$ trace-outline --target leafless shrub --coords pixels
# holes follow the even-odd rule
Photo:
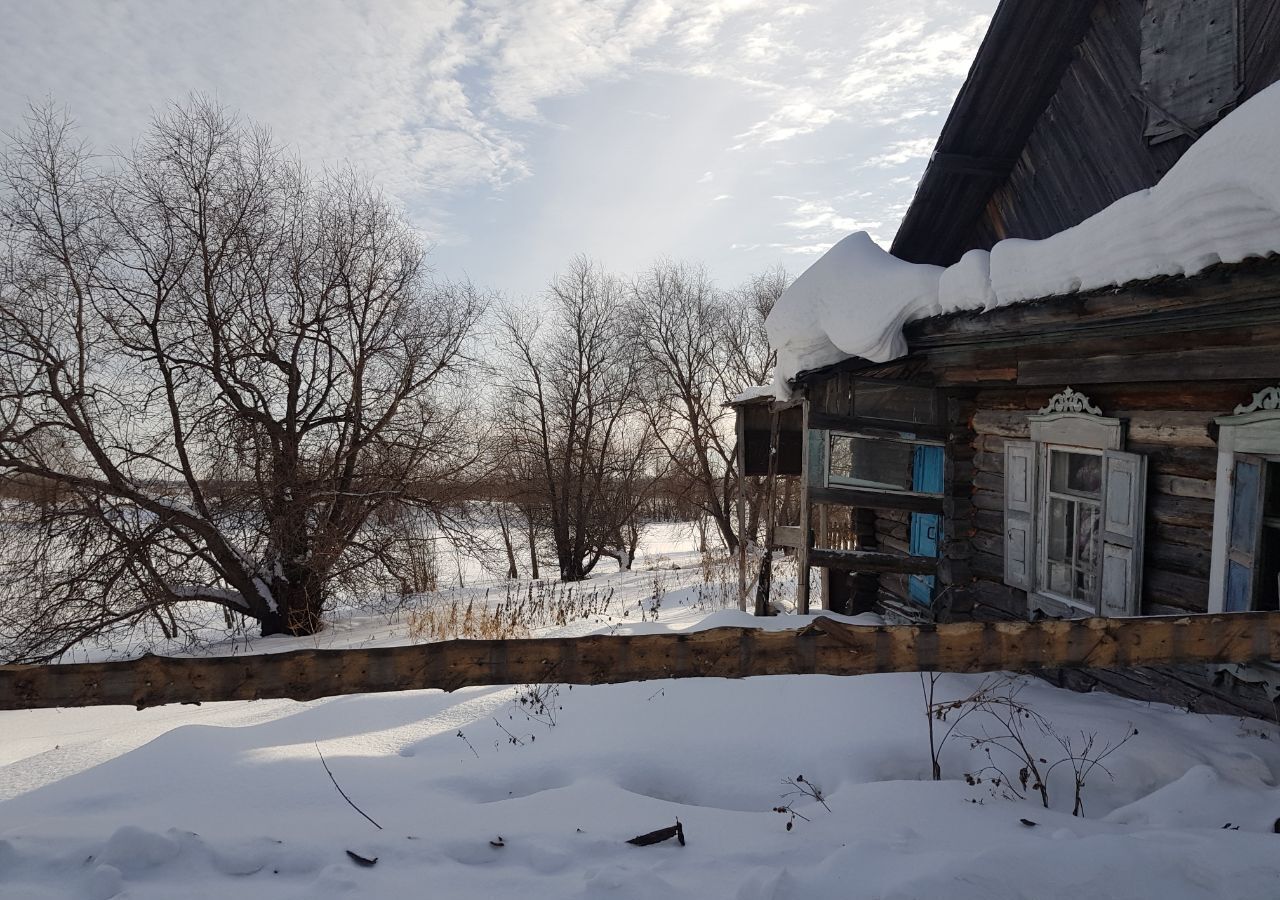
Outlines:
[[[1138,733],[1131,725],[1119,742],[1099,741],[1097,733],[1080,732],[1078,741],[1056,729],[1047,718],[1019,698],[1025,683],[1021,678],[1005,675],[989,676],[968,696],[952,701],[936,701],[935,696],[939,673],[920,673],[927,717],[933,780],[941,780],[940,752],[953,734],[967,741],[971,749],[981,750],[988,763],[963,777],[971,785],[986,784],[993,796],[1022,800],[1034,793],[1045,808],[1050,808],[1049,775],[1061,765],[1071,768],[1073,783],[1073,815],[1083,815],[1083,792],[1090,774],[1097,770],[1114,777],[1102,762]],[[1066,755],[1043,755],[1039,750],[1048,738],[1057,744]],[[967,720],[973,731],[957,731],[958,727]]]
[[[822,790],[802,775],[791,778],[784,779],[781,784],[792,789],[781,795],[781,799],[787,801],[784,805],[774,806],[773,811],[787,816],[786,831],[792,830],[796,819],[811,821],[808,817],[797,811],[794,807],[795,801],[787,798],[794,798],[807,797],[820,804],[830,813],[830,809]]]

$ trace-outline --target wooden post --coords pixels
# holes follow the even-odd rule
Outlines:
[[[810,507],[810,474],[809,423],[810,402],[807,396],[802,400],[800,442],[801,454],[800,497],[799,522],[801,530],[801,540],[797,555],[797,584],[796,605],[798,614],[808,614],[810,607],[810,596],[809,577],[810,573],[809,550],[812,543],[811,536]]]
[[[776,409],[771,409],[769,456],[765,540],[765,551],[763,566],[771,566],[775,535],[777,498],[776,493],[778,458],[778,445],[780,425],[780,415]],[[764,591],[758,590],[754,615],[762,616],[767,614],[767,609],[762,608],[762,603],[767,605],[768,595],[768,584],[766,581]],[[761,581],[766,577],[762,572]]]
[[[746,500],[745,496],[746,486],[745,410],[738,406],[735,410],[736,448],[735,457],[737,469],[737,500],[736,505],[738,533],[738,595],[740,611],[747,611],[747,561],[750,542],[746,533]]]
[[[821,548],[829,547],[828,516],[829,504],[818,504],[818,535],[816,545]],[[831,591],[830,582],[830,569],[822,567],[820,578],[820,605],[825,610],[830,610]]]
[[[1181,664],[1270,662],[1280,659],[1280,612],[1018,622],[967,622],[941,625],[855,626],[820,617],[800,630],[773,632],[755,628],[722,628],[671,634],[612,635],[524,640],[458,640],[415,646],[301,651],[245,656],[177,658],[145,657],[131,661],[58,665],[0,665],[0,709],[128,704],[139,708],[165,704],[279,698],[305,700],[334,695],[438,688],[450,691],[466,686],[545,683],[598,684],[671,678],[812,674],[845,675],[902,671],[974,672],[1058,668],[1116,668]]]

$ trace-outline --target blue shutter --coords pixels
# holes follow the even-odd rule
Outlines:
[[[1229,521],[1224,611],[1231,612],[1247,611],[1253,608],[1256,593],[1255,572],[1257,551],[1260,535],[1264,476],[1263,461],[1256,457],[1237,455],[1233,472],[1231,512]]]
[[[943,448],[932,446],[919,446],[914,449],[913,468],[913,490],[924,493],[941,493],[945,487],[943,470],[944,456]],[[913,513],[911,517],[910,548],[911,555],[938,557],[942,521],[940,516],[935,514]],[[912,599],[924,605],[930,605],[935,584],[935,576],[912,575],[909,579],[909,592]]]

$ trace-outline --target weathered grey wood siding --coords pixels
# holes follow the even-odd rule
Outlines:
[[[1090,26],[1072,57],[1053,96],[1039,118],[1007,179],[991,193],[986,208],[973,225],[965,249],[988,248],[1005,237],[1042,239],[1078,223],[1126,195],[1154,185],[1193,143],[1184,135],[1152,145],[1144,134],[1148,112],[1141,99],[1141,16],[1144,4],[1135,0],[1100,0],[1092,10]],[[1240,0],[1242,101],[1280,79],[1280,0]]]

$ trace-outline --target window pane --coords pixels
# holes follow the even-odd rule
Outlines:
[[[1099,497],[1101,488],[1101,457],[1093,454],[1085,454],[1054,450],[1051,455],[1050,490],[1056,492],[1069,492]]]
[[[854,416],[910,423],[931,424],[935,422],[934,392],[931,388],[893,384],[878,384],[872,381],[858,380],[854,388]]]
[[[1077,570],[1076,591],[1074,595],[1077,599],[1087,599],[1093,596],[1097,569],[1098,535],[1100,524],[1100,507],[1086,503],[1078,503],[1077,508],[1077,525],[1076,542]]]
[[[897,441],[872,439],[839,434],[831,436],[830,471],[832,477],[856,483],[860,486],[890,490],[908,491],[912,489],[912,466],[915,445]]]
[[[1048,524],[1048,539],[1047,543],[1049,560],[1070,563],[1072,558],[1070,537],[1074,530],[1074,504],[1069,501],[1058,498],[1050,498]]]
[[[1084,500],[1051,496],[1048,503],[1045,540],[1046,562],[1045,589],[1071,599],[1088,601],[1094,597],[1098,566],[1098,538],[1100,526],[1100,505]]]
[[[1077,558],[1080,565],[1092,569],[1096,561],[1097,549],[1097,538],[1100,522],[1100,507],[1087,503],[1076,503],[1078,520],[1076,534]]]
[[[1070,596],[1072,583],[1072,568],[1068,565],[1051,562],[1048,567],[1048,590],[1066,596]]]

